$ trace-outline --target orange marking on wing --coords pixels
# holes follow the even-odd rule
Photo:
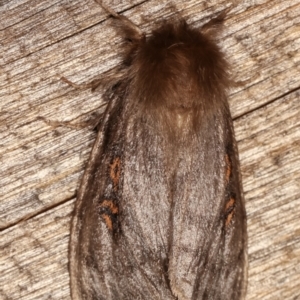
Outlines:
[[[112,200],[104,200],[101,204],[100,206],[103,207],[108,208],[111,212],[113,214],[117,214],[118,212],[118,207],[114,204]]]
[[[117,190],[118,185],[120,177],[121,171],[120,164],[121,166],[121,159],[118,157],[116,157],[110,165],[110,178],[112,179],[114,187],[114,190]]]
[[[228,226],[231,222],[233,218],[235,211],[235,199],[231,197],[227,203],[226,202],[225,210],[226,218],[225,222],[225,226]]]
[[[112,221],[110,216],[106,214],[102,214],[101,216],[102,216],[105,222],[107,227],[108,227],[108,229],[112,230]]]
[[[225,222],[225,226],[227,227],[231,222],[233,218],[234,214],[234,210],[232,211],[228,214]]]
[[[235,199],[234,198],[230,198],[228,202],[227,202],[225,207],[225,211],[229,210],[230,208],[234,206],[235,202]]]
[[[231,175],[231,162],[228,155],[226,154],[225,158],[226,166],[226,173],[225,177],[226,183],[228,183]]]

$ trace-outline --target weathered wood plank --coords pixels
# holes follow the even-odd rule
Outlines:
[[[248,299],[263,299],[267,300],[282,299],[298,299],[300,287],[300,174],[300,92],[296,91],[274,102],[239,119],[235,122],[236,134],[238,141],[242,170],[248,220],[249,247],[250,261],[249,270]]]
[[[92,1],[62,1],[12,0],[0,2],[0,216],[0,275],[0,299],[69,299],[67,264],[67,246],[69,230],[69,217],[76,189],[92,144],[96,134],[87,129],[76,130],[64,127],[52,128],[38,118],[42,116],[51,120],[81,120],[89,117],[101,103],[101,92],[79,91],[65,85],[58,77],[62,74],[77,82],[86,82],[111,68],[118,63],[118,49],[120,40],[106,21],[106,14]],[[300,132],[299,94],[295,90],[299,89],[300,31],[300,1],[256,0],[239,1],[230,13],[221,40],[221,44],[229,59],[238,78],[249,79],[245,86],[234,89],[231,93],[230,101],[232,112],[236,119],[235,126],[240,152],[248,214],[249,234],[250,268],[248,299],[296,299],[299,295],[300,286],[299,235],[299,184]],[[153,0],[149,1],[112,1],[111,6],[124,13],[147,31],[157,21],[175,12],[166,2]],[[196,25],[228,5],[228,1],[190,1],[173,1],[179,11]]]
[[[68,248],[70,217],[74,201],[70,201],[65,204],[41,214],[30,220],[11,227],[0,233],[0,299],[5,300],[28,299],[70,299],[67,251]]]

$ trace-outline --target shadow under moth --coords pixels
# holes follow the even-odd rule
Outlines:
[[[227,300],[244,299],[246,291],[247,271],[247,247],[246,216],[242,191],[237,150],[231,117],[227,101],[227,91],[232,83],[228,74],[228,65],[216,41],[226,15],[226,11],[211,20],[200,28],[193,28],[182,19],[163,22],[148,37],[130,20],[101,4],[113,16],[115,28],[124,39],[122,63],[109,73],[105,79],[91,83],[90,87],[103,86],[107,107],[98,127],[99,131],[79,191],[72,223],[70,246],[70,265],[71,293],[73,299],[122,300],[144,299],[149,300],[176,300],[200,299]]]

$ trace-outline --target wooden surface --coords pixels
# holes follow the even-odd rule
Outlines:
[[[0,210],[0,299],[69,299],[68,248],[70,219],[76,193],[95,135],[90,129],[53,128],[40,119],[79,122],[89,118],[101,103],[101,92],[92,93],[88,90],[75,90],[59,80],[59,76],[63,75],[76,82],[82,83],[98,76],[118,63],[118,48],[120,40],[107,22],[107,16],[93,0],[82,1],[52,0],[47,1],[31,0],[1,0],[0,8]],[[237,2],[229,15],[221,40],[221,45],[230,60],[236,79],[248,80],[244,86],[233,89],[229,99],[239,147],[248,219],[249,251],[249,274],[247,299],[292,300],[300,299],[300,68],[300,0],[247,0]],[[148,33],[153,23],[172,14],[172,8],[163,1],[124,0],[105,2],[119,12],[123,12]],[[179,11],[196,26],[223,9],[230,1],[211,0],[207,1],[173,1]]]

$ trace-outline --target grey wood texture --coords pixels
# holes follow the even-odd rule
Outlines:
[[[0,0],[0,221],[0,299],[70,299],[68,267],[68,246],[71,215],[81,176],[96,134],[88,128],[78,129],[61,126],[55,128],[44,122],[40,117],[55,121],[68,121],[75,124],[87,120],[96,112],[101,112],[101,90],[93,93],[88,90],[77,90],[58,80],[62,74],[76,83],[87,83],[119,63],[120,39],[109,24],[107,15],[93,0],[81,1]],[[300,89],[300,0],[252,0],[248,1],[235,1],[221,34],[220,43],[230,61],[235,79],[247,81],[243,85],[231,90],[229,99],[239,148],[248,219],[249,251],[249,274],[247,299],[292,300],[300,299]],[[115,1],[104,2],[117,11],[123,13],[148,33],[153,24],[172,15],[174,10],[168,1],[149,0]],[[216,0],[206,1],[175,1],[171,1],[185,18],[197,27],[233,2]]]

